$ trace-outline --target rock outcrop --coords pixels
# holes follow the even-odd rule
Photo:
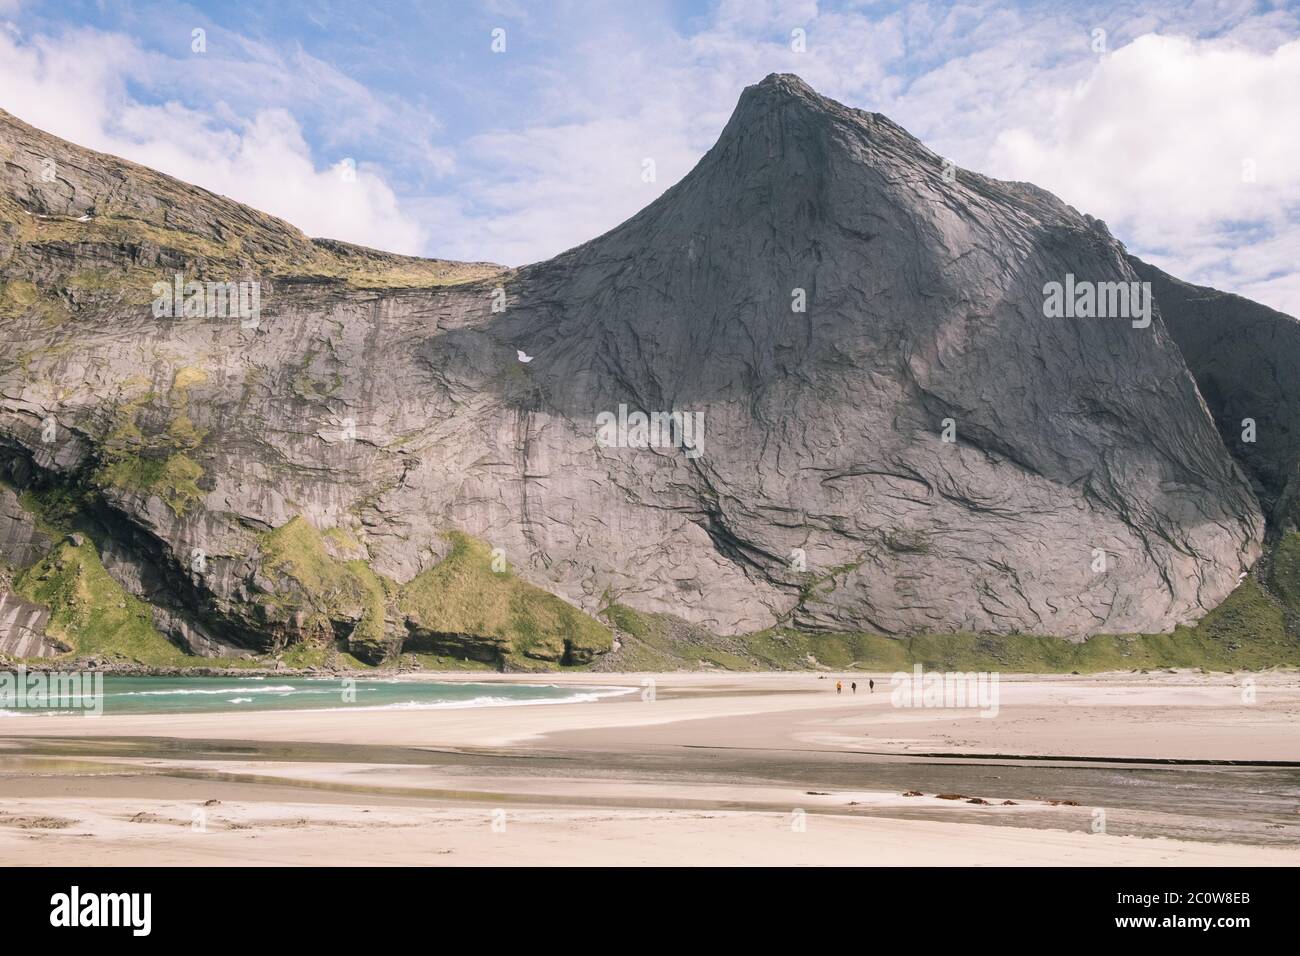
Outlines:
[[[36,562],[49,551],[53,543],[50,538],[38,529],[33,516],[24,509],[13,489],[0,485],[0,554],[11,567],[26,567]]]
[[[1102,225],[1035,187],[955,170],[888,119],[827,101],[792,76],[773,76],[746,90],[719,141],[688,176],[624,225],[554,259],[521,269],[409,259],[303,236],[287,224],[145,169],[71,146],[0,113],[0,477],[89,526],[111,575],[155,608],[155,623],[191,650],[209,655],[337,640],[368,661],[416,647],[507,664],[586,662],[608,645],[609,632],[589,616],[614,602],[732,635],[780,624],[821,631],[1033,633],[1062,636],[1167,630],[1215,608],[1259,554],[1265,524],[1250,483],[1232,459],[1162,317],[1046,318],[1045,284],[1137,282],[1134,264]],[[260,315],[153,315],[154,282],[259,282]],[[636,413],[679,417],[652,442],[636,425]]]
[[[0,655],[21,659],[51,657],[69,649],[61,644],[48,638],[44,632],[49,621],[49,610],[32,602],[26,601],[7,591],[0,589]]]

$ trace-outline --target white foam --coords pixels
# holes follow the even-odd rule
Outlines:
[[[574,693],[562,698],[545,698],[523,699],[495,696],[478,696],[467,700],[434,702],[428,701],[415,701],[395,702],[379,705],[346,705],[330,708],[303,708],[295,712],[323,712],[343,710],[352,711],[413,710],[466,709],[486,707],[562,704],[593,702],[606,697],[621,696],[636,692],[637,688],[621,687],[595,688],[588,692]],[[554,687],[559,689],[559,685],[511,685],[522,686]],[[487,684],[477,684],[473,686],[492,686]]]
[[[308,692],[307,690],[285,685],[270,686],[255,688],[236,688],[202,689],[193,688],[145,691],[134,691],[115,693],[107,696],[118,697],[153,696],[221,695],[219,694],[252,692],[267,693],[279,693]]]

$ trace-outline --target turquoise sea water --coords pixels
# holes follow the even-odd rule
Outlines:
[[[103,679],[103,711],[104,715],[379,708],[435,709],[590,701],[631,692],[625,687],[567,687],[539,684],[445,682],[371,679],[250,677],[149,677],[105,675]],[[0,711],[5,716],[20,716],[51,712],[67,712],[79,703],[64,700],[42,707],[25,706]]]

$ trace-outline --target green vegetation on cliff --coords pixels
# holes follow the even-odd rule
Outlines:
[[[611,647],[612,635],[606,627],[563,600],[516,577],[498,556],[495,569],[492,550],[484,543],[456,531],[447,535],[452,551],[440,562],[402,587],[399,606],[417,633],[434,636],[474,635],[491,639],[504,661],[521,658],[570,664],[582,664]]]
[[[523,666],[528,662],[584,664],[612,645],[610,630],[563,600],[520,579],[500,562],[495,570],[488,545],[457,532],[447,535],[452,548],[444,559],[403,586],[373,571],[363,558],[364,548],[343,528],[319,530],[302,517],[297,517],[260,538],[262,576],[280,584],[259,598],[268,622],[321,645],[343,635],[352,654],[372,664],[388,660],[403,648],[444,665],[468,663]]]
[[[1274,592],[1285,607],[1295,612],[1300,612],[1300,533],[1291,533],[1283,536],[1278,542],[1271,555],[1271,565],[1268,577],[1270,589]]]
[[[601,658],[597,668],[639,671],[669,671],[684,668],[694,669],[711,667],[728,670],[759,670],[758,659],[749,651],[749,637],[720,637],[668,614],[640,612],[620,603],[612,603],[602,611],[602,616],[622,633],[623,645],[615,655]]]
[[[163,459],[140,456],[121,455],[105,465],[98,474],[102,484],[124,490],[156,495],[178,516],[202,500],[203,494],[196,484],[203,473],[202,468],[184,454],[176,453]]]
[[[260,537],[263,575],[287,578],[289,584],[259,598],[272,622],[284,624],[296,616],[302,615],[294,630],[326,643],[331,643],[341,626],[348,628],[347,641],[349,651],[367,660],[378,660],[387,654],[391,641],[385,633],[385,606],[396,585],[374,573],[363,560],[341,558],[328,546],[346,532],[330,528],[325,536],[301,516]]]
[[[148,389],[145,381],[124,384],[143,391],[117,405],[112,426],[101,444],[101,464],[93,480],[101,487],[157,496],[178,516],[182,516],[203,500],[204,492],[197,486],[204,470],[190,455],[206,438],[206,430],[196,427],[189,415],[190,390],[207,382],[207,373],[193,366],[183,366],[176,371],[166,398]],[[140,420],[145,412],[157,423],[148,434],[141,426]]]
[[[15,280],[0,281],[0,315],[7,317],[16,317],[31,309],[40,300],[41,294],[35,283],[24,280]]]
[[[64,541],[42,560],[19,574],[14,585],[17,594],[52,610],[47,632],[70,647],[76,656],[119,656],[149,666],[178,666],[194,660],[169,641],[154,627],[148,605],[126,593],[105,570],[93,542],[79,535],[75,540]]]

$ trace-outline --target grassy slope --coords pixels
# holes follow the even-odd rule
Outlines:
[[[343,529],[333,528],[320,531],[300,517],[261,537],[262,572],[289,578],[290,585],[262,598],[275,621],[286,621],[294,615],[308,615],[306,629],[320,634],[322,643],[331,643],[332,634],[357,622],[348,640],[349,649],[372,662],[392,655],[402,637],[401,625],[386,628],[385,621],[413,620],[423,635],[473,635],[494,659],[505,661],[558,661],[567,657],[583,660],[611,646],[612,636],[605,626],[559,598],[518,578],[505,567],[495,571],[489,546],[461,533],[449,533],[452,549],[444,559],[403,586],[372,571],[364,559],[365,548]],[[422,665],[471,670],[483,665],[455,655],[420,654]]]
[[[198,660],[187,655],[165,638],[153,625],[148,605],[126,593],[104,569],[93,542],[84,538],[79,545],[64,541],[42,560],[19,574],[15,582],[15,592],[31,601],[50,607],[52,613],[47,632],[72,647],[74,656],[119,656],[148,666],[177,666]]]
[[[332,635],[331,620],[356,619],[357,625],[351,643],[381,646],[384,640],[385,585],[364,561],[340,559],[327,548],[326,537],[305,519],[296,517],[284,525],[262,536],[263,570],[281,573],[293,582],[294,587],[262,598],[281,619],[299,611],[318,618],[316,629],[323,635]],[[331,541],[347,532],[330,528]]]
[[[399,602],[402,613],[418,623],[421,631],[432,633],[487,635],[499,644],[505,657],[556,660],[568,653],[580,660],[610,648],[613,636],[605,626],[561,599],[516,577],[503,563],[494,571],[492,553],[486,544],[454,531],[448,535],[452,548],[443,561],[414,578],[402,588]]]

